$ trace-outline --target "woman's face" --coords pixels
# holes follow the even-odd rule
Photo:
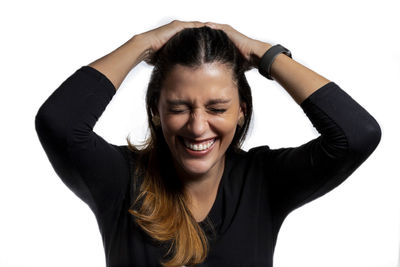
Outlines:
[[[238,119],[244,115],[240,104],[238,90],[233,81],[232,71],[223,64],[215,62],[205,64],[196,69],[177,65],[172,69],[164,82],[159,98],[158,107],[163,134],[174,159],[175,166],[191,177],[218,173],[224,165],[225,153],[235,134]]]

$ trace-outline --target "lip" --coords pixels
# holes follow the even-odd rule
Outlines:
[[[210,153],[213,149],[218,139],[214,137],[209,139],[206,139],[198,143],[200,143],[209,140],[215,139],[214,143],[206,150],[198,151],[191,150],[185,146],[183,138],[182,137],[178,139],[180,139],[180,142],[182,146],[187,153],[192,156],[202,157]]]
[[[190,141],[191,143],[195,144],[199,144],[210,140],[217,139],[217,137],[216,136],[201,140],[195,140],[188,138],[180,136],[181,139],[186,139]]]

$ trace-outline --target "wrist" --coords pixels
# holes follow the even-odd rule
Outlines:
[[[258,68],[262,57],[271,46],[272,48],[272,45],[268,43],[256,40],[256,44],[254,46],[251,54],[251,58],[252,66],[256,68]]]
[[[130,41],[134,47],[135,46],[140,52],[140,61],[144,61],[143,60],[147,62],[151,57],[153,53],[153,49],[151,45],[151,41],[143,34],[137,34],[132,37]]]
[[[141,34],[137,34],[132,37],[131,40],[137,43],[140,43],[144,50],[152,48],[151,47],[151,43],[148,37],[142,33]]]
[[[254,56],[258,57],[260,60],[262,57],[269,48],[273,46],[272,45],[268,43],[259,41],[257,41],[257,45],[255,45],[255,47],[253,51]]]

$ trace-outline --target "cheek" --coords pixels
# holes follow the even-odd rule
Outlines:
[[[177,134],[184,126],[186,122],[186,119],[183,117],[185,116],[165,116],[161,121],[163,131],[166,136],[169,136]]]
[[[222,135],[234,135],[234,133],[236,129],[237,122],[234,118],[233,116],[228,116],[226,117],[217,117],[210,120],[210,123],[214,129],[220,133]]]

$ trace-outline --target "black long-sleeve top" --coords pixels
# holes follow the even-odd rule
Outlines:
[[[247,151],[227,150],[223,175],[219,185],[216,199],[208,215],[215,226],[218,235],[210,241],[210,251],[205,262],[198,266],[261,266],[272,267],[274,250],[279,230],[286,216],[295,209],[327,193],[340,184],[356,170],[369,156],[375,149],[381,140],[381,128],[373,117],[334,82],[330,82],[314,92],[299,105],[321,135],[301,146],[276,149],[271,149],[266,145],[252,148]],[[109,143],[93,131],[93,127],[116,92],[115,87],[105,75],[90,66],[82,66],[58,87],[41,106],[35,118],[35,127],[40,141],[54,170],[64,183],[82,200],[88,205],[95,215],[103,241],[107,267],[160,266],[159,261],[165,253],[165,247],[159,246],[143,231],[134,223],[134,216],[127,211],[136,197],[136,191],[132,189],[132,173],[135,162],[133,153],[128,149],[127,145],[119,146]],[[204,220],[200,225],[209,233]]]

